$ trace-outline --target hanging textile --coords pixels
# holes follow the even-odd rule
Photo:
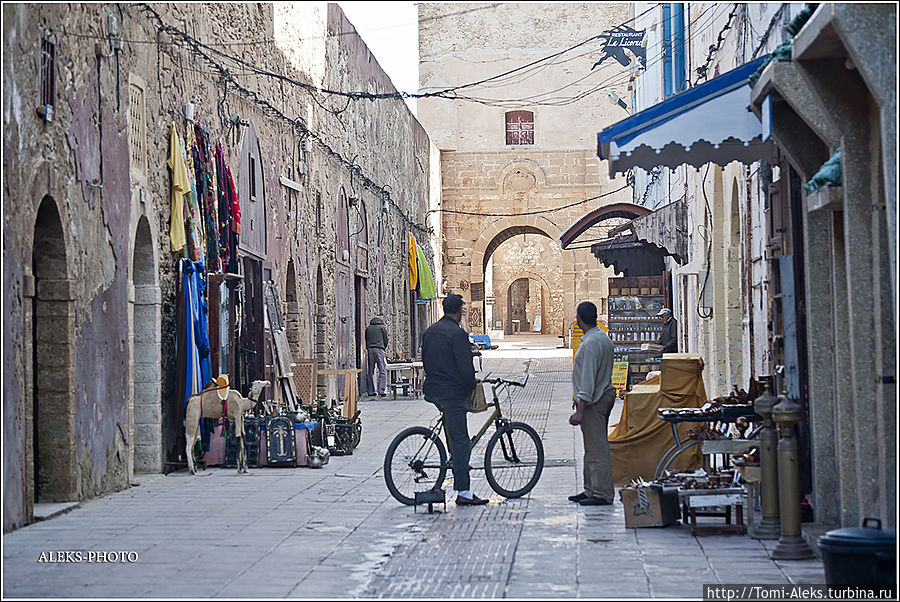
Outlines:
[[[177,337],[179,344],[184,350],[178,349],[178,357],[184,357],[185,369],[183,403],[185,407],[189,397],[200,392],[211,379],[208,325],[208,310],[206,296],[205,268],[202,262],[195,262],[188,259],[181,259],[181,266],[184,319]],[[208,451],[208,428],[202,430],[202,448]]]
[[[433,299],[437,297],[434,279],[425,255],[421,247],[417,245],[417,261],[418,285],[419,299],[424,300]]]
[[[409,282],[410,290],[415,290],[417,287],[417,278],[418,274],[417,261],[417,244],[413,235],[408,233],[408,248],[409,270]]]
[[[184,203],[184,195],[190,193],[190,184],[183,157],[181,144],[173,121],[170,132],[170,150],[167,162],[172,174],[172,189],[170,215],[170,242],[172,251],[176,253],[182,252],[185,246]]]
[[[219,256],[223,270],[237,272],[237,235],[234,229],[232,209],[236,202],[236,194],[230,175],[230,171],[225,162],[223,148],[218,140],[215,149],[217,185],[217,196],[219,251]]]
[[[204,261],[204,250],[202,220],[198,198],[198,187],[196,175],[196,169],[193,151],[196,143],[194,128],[187,128],[183,145],[181,150],[190,184],[190,193],[184,196],[184,218],[189,252],[188,256],[195,261]]]
[[[229,191],[231,197],[232,229],[235,235],[241,235],[241,219],[239,199],[235,188],[230,168],[226,166]]]
[[[206,254],[206,265],[210,272],[219,272],[219,266],[217,216],[217,201],[215,185],[215,170],[208,133],[198,124],[195,129],[197,143],[194,149],[198,174],[197,178],[199,196],[205,234]]]

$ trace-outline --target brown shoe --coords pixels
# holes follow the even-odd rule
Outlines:
[[[482,505],[487,504],[489,500],[485,499],[479,498],[473,495],[471,499],[460,497],[462,496],[457,496],[456,500],[456,504],[460,506],[467,505]]]

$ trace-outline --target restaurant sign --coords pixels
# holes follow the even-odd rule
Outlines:
[[[637,31],[623,24],[613,29],[601,33],[599,37],[605,42],[602,50],[604,54],[594,65],[592,69],[600,65],[606,60],[612,58],[619,62],[623,67],[628,67],[632,60],[624,50],[627,49],[638,59],[639,67],[646,68],[646,50],[643,45],[643,40],[646,30]]]

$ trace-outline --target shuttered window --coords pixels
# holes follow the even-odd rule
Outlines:
[[[534,116],[532,112],[528,111],[511,111],[506,113],[506,145],[529,145],[534,144]]]
[[[129,75],[129,138],[132,174],[137,179],[143,179],[146,175],[146,130],[145,107],[145,89],[143,83],[135,76]]]

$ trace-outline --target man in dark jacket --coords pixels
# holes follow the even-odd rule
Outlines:
[[[666,308],[662,308],[656,316],[661,317],[663,324],[658,342],[659,346],[663,348],[660,350],[664,353],[677,353],[677,321],[673,318],[671,309]]]
[[[368,395],[373,397],[376,393],[374,375],[376,364],[379,371],[377,394],[381,397],[386,396],[387,375],[385,353],[388,343],[388,337],[387,330],[381,317],[374,316],[365,331],[365,337],[367,352],[367,375],[366,382]]]
[[[454,488],[457,492],[456,505],[475,505],[486,504],[487,500],[476,497],[470,490],[469,463],[471,450],[467,424],[466,398],[476,387],[475,371],[472,359],[472,349],[468,335],[460,326],[464,310],[464,301],[460,295],[450,294],[443,301],[444,317],[426,330],[422,338],[422,356],[425,375],[423,390],[425,399],[437,406],[442,413],[451,449],[451,457],[454,480]]]

